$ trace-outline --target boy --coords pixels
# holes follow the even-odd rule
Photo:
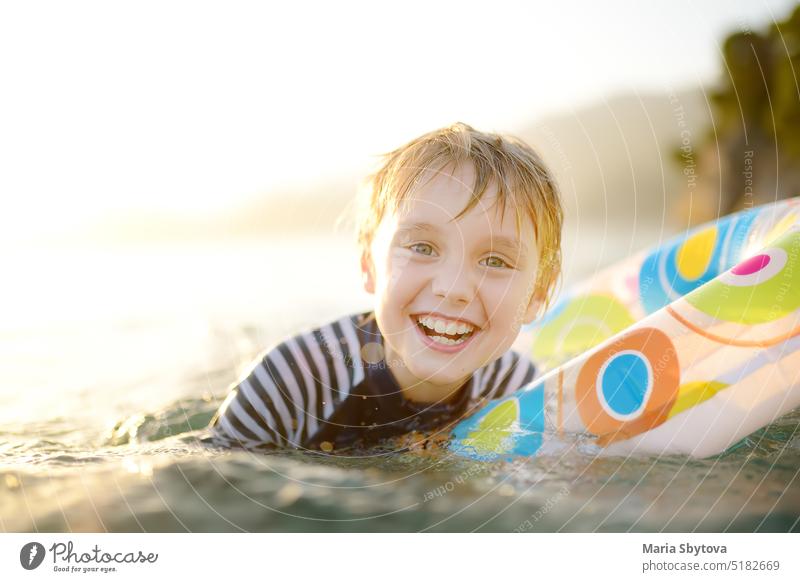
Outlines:
[[[364,288],[376,297],[374,311],[354,314],[295,336],[266,352],[246,378],[232,389],[210,423],[213,444],[253,447],[289,447],[328,452],[410,433],[431,434],[475,411],[482,400],[502,397],[521,388],[535,378],[534,364],[510,349],[522,324],[531,322],[548,301],[560,272],[560,243],[562,211],[555,184],[538,155],[529,146],[513,138],[479,132],[465,124],[459,123],[424,135],[385,155],[380,169],[370,178],[371,193],[357,225]]]

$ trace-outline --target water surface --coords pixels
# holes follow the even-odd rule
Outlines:
[[[0,334],[0,522],[5,531],[643,531],[798,531],[800,527],[800,412],[790,414],[713,459],[693,460],[682,456],[599,458],[579,440],[561,456],[485,464],[460,460],[439,449],[399,454],[388,448],[337,457],[291,452],[263,454],[209,448],[198,440],[229,386],[263,348],[299,329],[370,307],[370,298],[359,289],[356,251],[349,241],[307,238],[210,247],[97,250],[40,250],[3,258],[23,284],[4,289],[4,326]],[[626,240],[612,252],[627,253]]]

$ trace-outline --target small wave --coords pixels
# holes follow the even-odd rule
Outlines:
[[[207,426],[219,405],[219,401],[209,398],[191,398],[179,400],[162,410],[150,413],[139,413],[128,416],[116,423],[105,441],[105,446],[117,446],[158,441],[166,438],[201,429]]]

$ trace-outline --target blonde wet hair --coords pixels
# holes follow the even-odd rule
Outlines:
[[[362,253],[368,254],[376,231],[387,212],[394,214],[426,172],[442,172],[446,167],[470,163],[474,170],[473,194],[467,205],[454,219],[459,218],[471,210],[481,199],[491,184],[496,185],[501,217],[505,211],[506,204],[510,203],[515,212],[517,232],[520,232],[523,216],[527,215],[533,223],[539,255],[539,265],[533,295],[546,308],[551,300],[561,273],[561,235],[563,212],[557,187],[553,178],[538,153],[523,141],[511,136],[478,131],[466,124],[460,122],[425,134],[392,151],[382,155],[378,169],[367,177],[357,220],[358,245]]]

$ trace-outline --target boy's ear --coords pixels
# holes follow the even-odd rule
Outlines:
[[[365,291],[373,295],[375,291],[375,277],[372,259],[368,250],[361,253],[361,265],[362,279]]]
[[[523,324],[530,324],[535,320],[539,313],[543,303],[542,299],[537,293],[533,293],[531,297],[529,303],[525,312],[522,319]]]

